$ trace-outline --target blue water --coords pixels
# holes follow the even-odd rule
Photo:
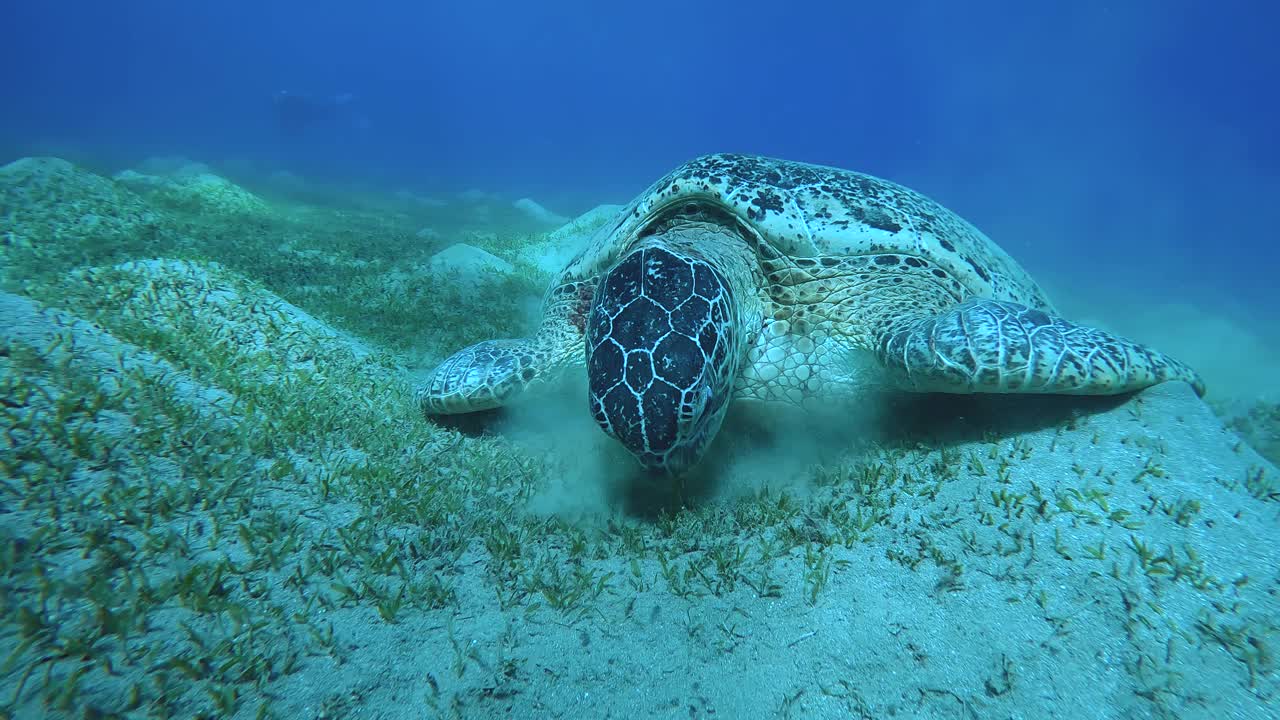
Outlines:
[[[5,4],[0,59],[5,108],[0,120],[0,161],[39,152],[124,167],[150,155],[179,154],[215,165],[229,161],[298,175],[426,191],[471,188],[533,196],[566,215],[602,201],[623,201],[692,154],[723,150],[759,153],[846,167],[893,178],[925,191],[977,223],[1036,272],[1064,270],[1121,283],[1126,272],[1158,255],[1163,274],[1191,292],[1204,276],[1209,291],[1275,307],[1274,276],[1280,261],[1280,149],[1275,85],[1280,63],[1273,37],[1280,9],[1244,0],[1050,3],[906,1],[890,3],[684,2],[255,2],[179,3],[146,0],[112,3],[74,1]],[[273,93],[283,89],[324,97],[351,94],[341,113],[299,135],[283,135],[273,112]]]

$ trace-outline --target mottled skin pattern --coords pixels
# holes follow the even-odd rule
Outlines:
[[[567,370],[587,366],[592,414],[604,430],[624,444],[646,467],[677,473],[696,463],[713,437],[733,399],[806,404],[828,397],[852,396],[878,385],[919,392],[1116,394],[1171,380],[1187,381],[1202,395],[1205,388],[1194,370],[1154,350],[1057,316],[1041,289],[1013,259],[970,224],[921,194],[884,180],[844,170],[753,156],[720,154],[696,158],[657,182],[598,232],[547,291],[542,325],[530,340],[491,340],[460,351],[438,366],[418,392],[426,414],[462,413],[501,406],[522,392]]]
[[[501,407],[516,395],[554,379],[558,372],[583,362],[583,336],[586,315],[596,287],[595,277],[577,281],[567,278],[552,286],[543,298],[542,309],[543,320],[532,339],[500,339],[481,342],[453,354],[436,367],[417,391],[418,403],[429,416],[467,413]]]

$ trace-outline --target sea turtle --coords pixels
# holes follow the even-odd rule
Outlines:
[[[498,407],[567,370],[586,368],[590,411],[597,423],[650,469],[679,474],[697,462],[720,427],[731,400],[746,399],[804,405],[880,385],[915,392],[968,393],[1117,394],[1172,380],[1186,381],[1202,396],[1204,385],[1194,369],[1159,352],[1098,329],[1077,325],[1058,316],[1042,289],[1008,254],[972,225],[920,193],[883,179],[835,168],[749,155],[715,154],[692,159],[655,183],[599,230],[546,291],[541,324],[532,338],[489,340],[455,352],[432,371],[416,394],[427,415],[459,414]]]

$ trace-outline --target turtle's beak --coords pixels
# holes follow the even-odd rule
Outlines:
[[[597,287],[587,327],[588,376],[592,414],[605,432],[619,440],[646,468],[677,474],[697,464],[721,425],[736,376],[736,312],[724,277],[707,261],[658,246],[635,251],[616,264]]]

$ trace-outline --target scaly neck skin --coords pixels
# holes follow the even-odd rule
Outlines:
[[[948,276],[935,274],[936,266],[917,257],[908,262],[905,255],[883,254],[819,259],[782,257],[765,261],[764,268],[769,285],[768,293],[775,305],[775,316],[789,321],[793,331],[803,335],[814,330],[844,338],[855,347],[867,350],[878,348],[884,335],[898,332],[923,322],[965,299],[968,293]]]
[[[927,321],[963,299],[963,290],[948,275],[935,273],[936,266],[917,257],[909,263],[902,254],[802,257],[774,254],[761,259],[767,323],[748,355],[756,360],[742,373],[738,396],[761,401],[802,404],[844,397],[859,397],[872,388],[895,386],[894,380],[885,373],[881,352],[887,336]]]

